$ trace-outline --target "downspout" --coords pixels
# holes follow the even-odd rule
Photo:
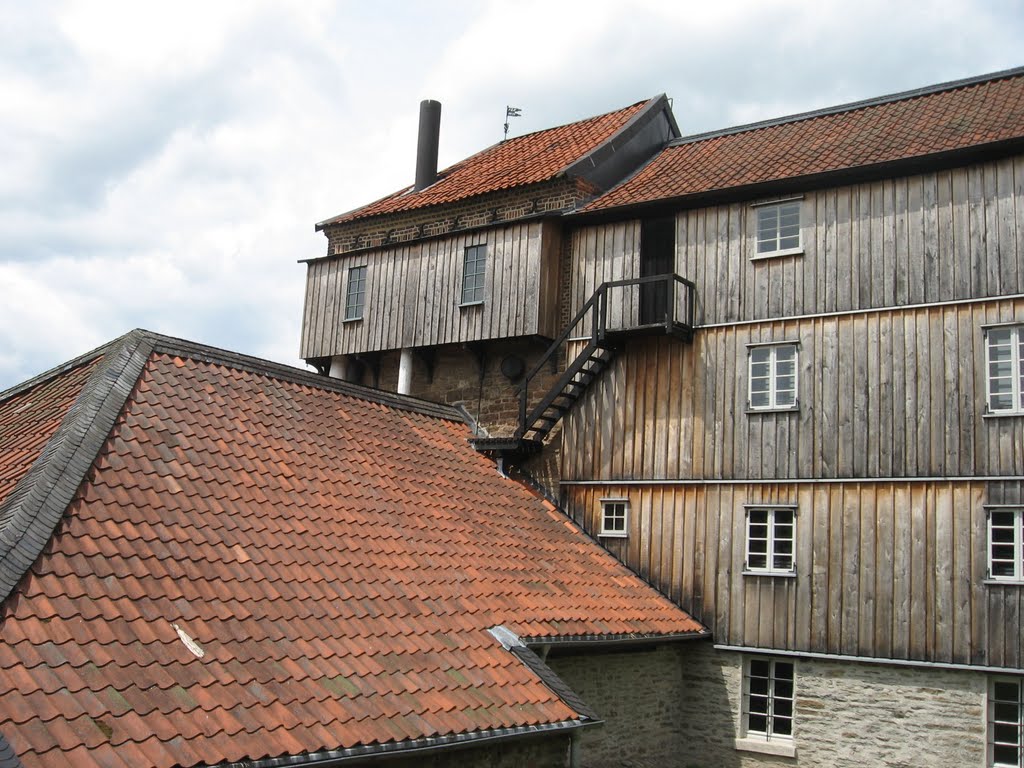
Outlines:
[[[569,767],[570,768],[580,768],[580,755],[581,751],[580,746],[580,734],[579,730],[570,731]]]

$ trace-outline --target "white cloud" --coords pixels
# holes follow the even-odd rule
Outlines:
[[[1024,41],[1020,12],[1009,0],[915,4],[823,2],[811,13],[799,2],[489,2],[442,0],[429,4],[334,2],[182,2],[171,4],[74,0],[60,4],[0,3],[0,287],[0,389],[138,326],[296,364],[305,269],[295,260],[321,255],[326,245],[313,223],[409,184],[413,174],[418,100],[431,97],[443,101],[441,163],[451,163],[500,139],[506,104],[524,109],[511,130],[521,133],[611,110],[663,91],[674,97],[677,115],[686,130],[713,128],[1015,65]]]

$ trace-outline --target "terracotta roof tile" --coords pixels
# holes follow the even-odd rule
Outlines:
[[[568,166],[596,148],[618,131],[649,102],[642,101],[619,110],[565,125],[506,140],[439,172],[437,182],[423,190],[414,192],[408,187],[368,205],[324,221],[318,227],[338,224],[374,216],[395,213],[451,203],[484,194],[551,180]]]
[[[69,410],[102,357],[98,356],[70,370],[42,381],[5,399],[0,400],[0,504],[5,499],[32,465]]]
[[[612,557],[467,445],[468,429],[460,422],[238,367],[158,352],[149,357],[135,388],[48,546],[3,605],[0,633],[0,729],[28,768],[50,765],[193,765],[569,721],[581,716],[485,630],[500,623],[525,637],[701,633],[702,626],[637,579]],[[186,646],[179,629],[205,654],[199,659]]]
[[[585,207],[583,211],[595,211],[891,162],[934,155],[1024,137],[1024,73],[1017,72],[952,88],[943,88],[865,106],[779,121],[673,142],[638,173]]]

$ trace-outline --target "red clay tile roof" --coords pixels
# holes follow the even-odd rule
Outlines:
[[[412,193],[408,187],[368,205],[321,222],[316,228],[384,214],[389,214],[459,201],[479,195],[550,180],[568,166],[596,148],[622,128],[650,102],[642,101],[625,108],[573,123],[509,139],[482,151],[440,172],[438,182],[419,192]]]
[[[579,721],[582,716],[485,630],[501,623],[525,638],[602,635],[672,635],[702,632],[703,627],[632,574],[556,510],[498,472],[467,444],[468,430],[451,409],[332,383],[308,374],[160,338],[138,345],[141,373],[49,545],[4,603],[0,619],[0,730],[27,766],[182,766],[405,742],[431,736],[487,733],[500,728],[547,727]],[[204,655],[199,659],[187,646],[193,640]]]
[[[2,400],[4,393],[0,393],[0,504],[7,497],[35,461],[71,407],[101,357],[97,356],[69,370],[17,391]]]
[[[915,158],[1024,137],[1024,72],[1016,70],[951,86],[935,88],[839,108],[698,137],[685,137],[669,145],[638,173],[585,207],[584,212],[613,208]]]

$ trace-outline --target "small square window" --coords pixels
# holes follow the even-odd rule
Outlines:
[[[1024,582],[1024,508],[989,507],[987,511],[988,549],[988,576],[992,581]]]
[[[988,714],[988,766],[1011,766],[1015,768],[1024,768],[1024,699],[1022,699],[1022,678],[990,678],[989,685]]]
[[[484,300],[486,264],[486,244],[480,244],[467,247],[464,253],[463,285],[461,301],[462,305],[479,303]]]
[[[624,538],[628,536],[628,522],[629,502],[625,499],[601,499],[602,506],[600,531],[599,536],[603,537]]]
[[[790,660],[756,657],[744,659],[742,714],[743,737],[761,739],[765,741],[780,740],[791,741],[793,734],[794,704],[794,664]]]
[[[345,320],[354,320],[363,318],[365,299],[367,266],[349,267],[346,291]]]
[[[795,573],[794,544],[795,534],[795,509],[791,507],[749,507],[746,511],[746,553],[745,572],[761,574],[781,574],[790,575]]]
[[[797,373],[798,351],[796,343],[773,345],[756,345],[748,348],[748,407],[752,410],[789,410],[797,408]]]
[[[987,406],[989,414],[1024,414],[1024,326],[1001,326],[986,329],[986,360]]]
[[[757,206],[757,242],[756,253],[757,257],[793,254],[801,252],[801,201],[797,200],[770,205]]]

